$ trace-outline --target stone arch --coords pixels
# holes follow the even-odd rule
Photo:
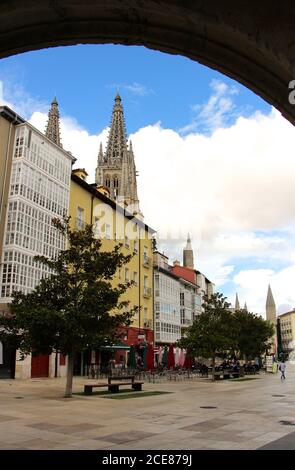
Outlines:
[[[0,58],[23,52],[52,46],[88,43],[110,43],[130,45],[141,45],[164,52],[183,55],[217,70],[235,79],[255,92],[280,110],[286,118],[295,124],[295,105],[289,102],[289,82],[295,79],[295,10],[293,0],[286,0],[282,2],[271,2],[267,0],[256,2],[229,0],[211,0],[207,2],[203,0],[146,0],[142,2],[135,0],[110,0],[106,2],[102,0],[57,0],[53,1],[43,0],[11,1],[5,0],[0,12]]]

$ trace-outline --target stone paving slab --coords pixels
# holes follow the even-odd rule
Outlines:
[[[295,365],[287,364],[287,381],[281,382],[278,374],[260,374],[256,380],[246,381],[213,383],[206,379],[156,384],[144,383],[143,391],[165,391],[174,392],[168,397],[163,395],[147,396],[138,399],[114,400],[105,400],[97,394],[90,397],[75,395],[72,400],[63,398],[65,379],[0,380],[0,449],[168,449],[247,449],[270,448],[295,448],[295,435],[293,421],[295,425]],[[83,378],[74,378],[74,392],[81,392],[87,379]]]

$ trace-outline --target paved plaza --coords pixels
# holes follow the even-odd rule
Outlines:
[[[74,390],[77,394],[71,399],[63,399],[64,379],[0,380],[0,449],[106,449],[145,449],[180,449],[295,449],[295,365],[287,363],[286,381],[281,381],[279,375],[261,373],[257,376],[246,376],[245,380],[212,382],[201,378],[178,382],[144,383],[144,391],[164,391],[173,393],[131,398],[134,392],[128,392],[128,399],[110,399],[98,394],[87,396],[80,394],[84,384],[94,382],[84,378],[74,378]]]

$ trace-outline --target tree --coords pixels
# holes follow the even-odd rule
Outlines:
[[[233,313],[236,331],[236,348],[240,353],[241,356],[245,356],[247,359],[256,357],[266,352],[270,345],[268,340],[274,335],[274,327],[270,322],[265,320],[261,317],[243,310],[238,310]]]
[[[55,227],[67,240],[67,248],[59,253],[56,258],[49,258],[42,256],[35,257],[35,261],[48,267],[52,273],[42,279],[32,292],[26,294],[19,292],[13,293],[13,300],[11,306],[11,315],[0,318],[0,338],[4,337],[18,347],[23,357],[32,352],[47,354],[56,351],[68,356],[67,380],[66,385],[65,397],[72,397],[74,354],[89,349],[98,349],[101,345],[113,343],[116,339],[118,327],[122,325],[129,325],[136,308],[127,312],[128,302],[119,301],[120,297],[132,283],[120,284],[114,287],[111,282],[116,270],[130,261],[131,255],[125,256],[120,252],[121,244],[116,245],[112,251],[106,252],[101,250],[101,240],[94,238],[92,225],[86,225],[85,230],[74,230],[70,228],[69,217],[62,221],[54,218],[52,222]]]
[[[179,345],[188,349],[196,355],[212,359],[213,370],[212,371],[212,380],[214,380],[215,364],[216,355],[219,353],[224,353],[233,348],[235,342],[233,318],[232,315],[228,309],[230,304],[226,300],[221,293],[215,293],[210,298],[206,296],[202,305],[203,309],[202,313],[196,317],[192,325],[188,328],[186,336],[180,340]]]

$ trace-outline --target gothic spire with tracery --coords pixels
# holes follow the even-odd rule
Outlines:
[[[56,97],[54,97],[53,101],[52,99],[51,107],[48,114],[48,118],[47,125],[45,131],[45,135],[52,141],[59,146],[62,147],[60,135],[60,124],[59,119],[60,117],[58,107],[58,103],[56,99]]]
[[[121,98],[118,93],[115,98],[115,103],[113,108],[111,124],[108,140],[106,151],[106,161],[116,163],[122,162],[124,153],[127,149],[127,140],[124,120],[123,109],[121,102]]]
[[[96,184],[100,186],[104,186],[108,188],[111,198],[121,203],[129,205],[128,210],[133,213],[137,213],[137,216],[142,217],[139,208],[139,204],[137,192],[136,169],[132,144],[130,143],[128,148],[123,109],[121,97],[118,93],[115,98],[115,103],[113,107],[111,122],[105,154],[100,146],[97,162],[96,175]]]

